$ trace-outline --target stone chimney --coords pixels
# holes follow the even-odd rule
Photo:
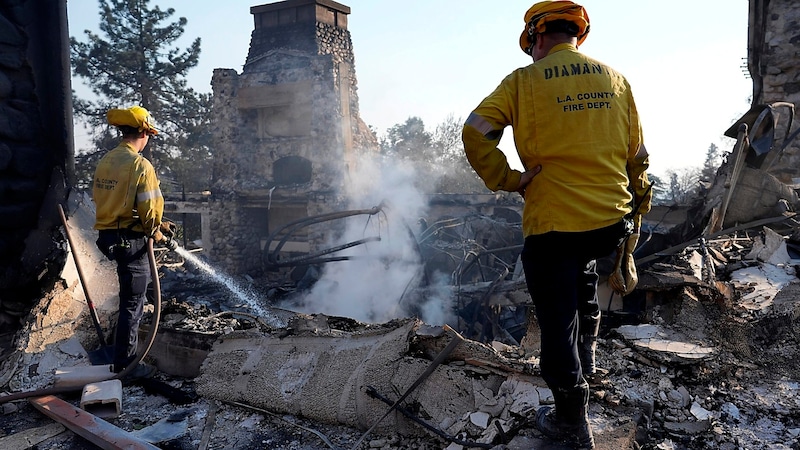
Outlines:
[[[241,74],[232,69],[215,69],[212,80],[213,95],[215,159],[213,168],[212,235],[216,237],[209,247],[211,257],[231,273],[259,273],[266,238],[290,221],[345,208],[343,189],[348,172],[354,168],[359,153],[377,151],[377,139],[359,117],[353,48],[346,22],[351,8],[330,0],[288,0],[251,7],[254,23],[249,52]],[[335,231],[328,224],[301,230],[283,248],[293,256],[309,252],[324,244]]]
[[[293,49],[311,53],[317,52],[321,54],[337,50],[324,45],[322,40],[326,40],[320,33],[328,34],[334,29],[339,29],[346,34],[347,27],[347,17],[350,13],[350,8],[336,2],[328,0],[287,0],[287,1],[251,7],[250,11],[254,18],[254,31],[252,35],[250,51],[248,61],[258,57],[275,48]],[[350,44],[349,33],[347,33],[346,40],[348,45],[347,50],[352,57],[352,48]],[[329,47],[323,50],[322,46]]]
[[[797,108],[800,104],[800,31],[800,6],[795,0],[749,0],[748,49],[748,74],[753,78],[753,105],[770,104],[777,102],[790,102]],[[784,145],[785,132],[792,124],[790,131],[796,132],[798,125],[787,123],[795,115],[786,108],[777,108],[779,123],[775,136],[776,141],[767,161],[769,172],[785,183],[795,185],[800,181],[800,138],[795,137],[779,157],[779,151]]]

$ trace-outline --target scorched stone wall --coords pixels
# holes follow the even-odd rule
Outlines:
[[[50,290],[59,277],[66,258],[66,246],[57,205],[66,202],[70,180],[74,174],[70,75],[68,55],[68,36],[66,18],[66,0],[5,0],[0,3],[0,219],[0,331],[15,330],[23,321],[31,306]]]
[[[213,240],[209,255],[230,273],[258,273],[261,269],[265,240],[281,225],[296,219],[339,210],[345,207],[343,189],[347,173],[354,168],[360,154],[377,150],[377,140],[359,117],[353,49],[345,18],[350,9],[333,2],[293,0],[250,8],[257,26],[252,34],[249,55],[241,74],[231,69],[216,69],[212,79],[215,125],[215,155],[211,224]],[[304,230],[301,242],[295,242],[298,252],[308,252],[322,245],[337,231],[328,225],[317,225]]]
[[[750,0],[748,66],[754,82],[753,91],[753,104],[769,104],[782,101],[792,102],[797,107],[800,103],[800,2],[793,0]],[[800,177],[800,139],[795,139],[787,148],[782,158],[771,167],[770,172],[787,184],[794,178]],[[777,109],[783,121],[776,134],[776,150],[781,147],[788,115],[786,109]],[[792,131],[800,126],[796,124]]]

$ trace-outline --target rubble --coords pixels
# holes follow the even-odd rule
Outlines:
[[[433,214],[415,236],[426,275],[394,301],[418,313],[431,297],[455,298],[453,327],[467,339],[456,341],[445,331],[411,316],[375,323],[340,316],[290,310],[316,280],[313,269],[274,273],[277,279],[255,280],[242,274],[240,281],[262,303],[245,302],[191,265],[159,253],[164,301],[157,342],[147,358],[160,369],[155,378],[124,383],[108,422],[95,422],[111,435],[173,449],[310,449],[367,447],[377,449],[550,448],[525,420],[538,405],[552,402],[552,395],[537,375],[537,328],[531,317],[519,262],[519,204],[489,213],[470,203],[479,214]],[[652,251],[639,257],[640,283],[634,294],[620,299],[603,290],[604,319],[597,359],[605,375],[593,381],[590,417],[600,449],[800,449],[800,282],[797,278],[800,225],[791,211],[798,209],[795,149],[791,149],[794,103],[758,104],[726,133],[738,144],[682,222],[662,235],[653,231],[644,243]],[[336,194],[337,175],[359,149],[378,146],[358,115],[357,102],[353,64],[296,66],[298,53],[262,48],[272,41],[260,38],[242,74],[225,68],[214,71],[214,96],[225,127],[217,157],[223,173],[214,189],[224,196],[211,206],[209,194],[190,212],[204,214],[203,238],[218,262],[243,272],[258,266],[266,249],[258,247],[265,216],[281,217],[280,223],[346,206]],[[46,212],[67,197],[71,144],[64,138],[51,167],[36,158],[20,162],[19,154],[30,153],[30,142],[13,151],[15,166],[27,175],[53,171],[29,186],[36,195],[17,195],[24,213],[5,238],[14,248],[10,276],[26,287],[3,297],[0,324],[22,328],[15,332],[0,331],[0,448],[80,449],[103,444],[101,435],[68,418],[95,419],[80,408],[79,391],[6,402],[9,396],[52,387],[60,367],[90,367],[90,352],[101,344],[89,319],[73,260],[62,261],[66,243],[55,236],[58,225]],[[753,2],[749,64],[771,70],[754,72],[754,103],[797,91],[795,83],[785,83],[795,47],[790,25],[793,2]],[[91,238],[68,250],[93,262],[88,279],[106,335],[113,326],[115,275],[95,249]],[[341,46],[340,61],[353,61],[344,19],[307,28],[313,61]],[[36,42],[49,49],[67,48],[16,22],[32,40],[14,47],[31,74],[58,74],[36,62]],[[356,125],[330,126],[329,120],[312,122],[310,134],[301,123],[276,123],[309,109]],[[284,248],[290,255],[321,244],[334,227],[319,227]],[[318,154],[328,140],[337,142],[327,160],[333,171],[321,171],[302,155]],[[32,310],[28,301],[28,282],[49,286]],[[72,227],[91,229],[91,218],[70,207]],[[14,10],[26,17],[53,16],[28,2]],[[261,26],[280,13],[264,5],[253,10]],[[242,145],[273,152],[257,165]],[[49,418],[39,410],[48,402],[69,412]],[[779,150],[772,151],[776,125],[787,125]],[[273,108],[274,97],[298,96],[290,107]],[[50,109],[59,124],[68,108],[57,100]],[[303,83],[276,83],[294,72],[306,72]],[[265,107],[272,108],[257,131],[252,116]],[[328,103],[330,79],[341,89],[335,101]],[[790,106],[789,120],[779,120],[774,108]],[[60,76],[31,77],[64,85]],[[356,135],[331,135],[347,128]],[[300,136],[321,136],[323,144]],[[260,37],[272,33],[259,26]],[[229,137],[247,135],[243,143]],[[23,129],[37,128],[33,119]]]
[[[530,311],[525,284],[516,255],[518,224],[496,217],[469,215],[436,222],[419,230],[420,253],[429,282],[442,270],[450,284],[425,282],[405,288],[401,299],[411,311],[433,298],[452,298],[453,330],[411,316],[375,323],[335,315],[298,311],[305,291],[319,281],[311,274],[275,281],[275,277],[231,279],[222,282],[191,261],[189,252],[158,253],[163,299],[157,338],[146,360],[160,368],[155,378],[123,383],[118,416],[107,418],[113,428],[159,447],[189,449],[228,448],[312,449],[325,448],[438,449],[479,448],[518,449],[547,446],[528,420],[539,405],[553,403],[552,394],[538,375],[538,329]],[[603,281],[599,295],[604,314],[597,354],[602,376],[593,379],[590,415],[598,448],[691,449],[800,448],[800,367],[800,287],[796,267],[800,260],[800,223],[790,211],[773,217],[748,217],[751,221],[682,241],[641,258],[637,290],[624,298],[614,297]],[[98,344],[75,268],[67,262],[62,283],[35,306],[13,345],[0,360],[0,385],[10,395],[51,387],[60,368],[90,366],[89,351]],[[17,442],[37,430],[50,436],[34,444],[40,449],[83,448],[85,440],[73,431],[58,433],[28,401],[2,401],[0,439]],[[102,295],[94,295],[106,334],[113,325],[113,284],[90,240],[74,250],[93,262],[88,284]],[[71,219],[71,227],[90,229],[81,219],[80,213]],[[64,393],[64,401],[75,407],[80,396]],[[139,332],[148,335],[150,314]],[[763,204],[762,214],[773,211]]]
[[[797,371],[800,287],[784,233],[762,228],[707,241],[717,279],[711,285],[703,280],[699,244],[691,245],[642,271],[643,321],[621,324],[624,311],[607,310],[598,350],[599,365],[609,371],[602,383],[593,386],[590,413],[599,448],[793,448],[799,436],[800,385]],[[443,330],[412,319],[372,325],[341,317],[283,312],[287,328],[272,328],[229,299],[200,273],[178,263],[162,266],[165,294],[162,329],[194,336],[189,345],[206,346],[196,376],[174,375],[169,365],[153,360],[162,370],[150,386],[145,383],[124,385],[121,414],[110,423],[156,445],[178,448],[251,448],[255,446],[278,449],[350,448],[431,363],[449,342]],[[552,402],[552,396],[538,375],[536,354],[506,343],[465,340],[406,399],[374,429],[361,448],[458,448],[462,443],[488,449],[504,439],[506,448],[526,448],[543,443],[524,419],[541,404]],[[69,363],[87,363],[83,347],[91,348],[92,330],[86,322],[73,338],[63,339],[58,325],[40,321],[27,330],[28,345],[7,386],[13,391],[48,385],[53,376],[47,371]],[[6,437],[48,423],[24,402],[3,405],[10,408],[0,419]],[[49,317],[41,311],[56,311],[70,318],[70,308],[83,309],[71,297],[80,295],[75,284],[45,300],[36,317]],[[37,444],[37,448],[80,448],[82,438],[62,432]],[[752,292],[759,292],[761,302],[754,302]]]

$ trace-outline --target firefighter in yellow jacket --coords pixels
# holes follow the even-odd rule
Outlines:
[[[93,181],[93,197],[96,207],[96,221],[94,227],[98,232],[97,246],[110,259],[116,261],[119,281],[119,314],[114,340],[113,372],[121,372],[135,359],[138,341],[138,330],[150,282],[150,272],[147,254],[147,239],[152,237],[157,242],[165,242],[171,235],[173,228],[172,224],[162,220],[164,201],[157,176],[151,163],[141,155],[151,136],[158,134],[148,111],[140,106],[124,109],[113,109],[108,111],[107,120],[110,125],[117,127],[121,135],[121,143],[102,157],[96,168]],[[152,373],[153,368],[141,364],[128,374],[133,377],[144,376]]]
[[[490,190],[518,191],[524,196],[522,262],[541,331],[540,372],[554,394],[555,408],[544,407],[537,411],[535,426],[551,438],[570,442],[578,448],[593,448],[594,443],[587,413],[589,387],[584,376],[594,371],[594,349],[601,316],[596,293],[598,278],[594,261],[620,248],[619,293],[632,292],[636,279],[632,253],[636,245],[641,218],[650,208],[649,182],[645,173],[649,163],[635,102],[628,81],[614,69],[577,51],[586,38],[591,24],[585,8],[571,1],[545,1],[534,4],[524,15],[525,26],[520,37],[520,48],[534,59],[532,64],[512,72],[467,118],[462,137],[468,161]],[[511,169],[504,154],[497,148],[505,127],[512,126],[515,144],[525,171]]]

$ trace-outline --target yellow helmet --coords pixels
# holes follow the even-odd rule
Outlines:
[[[158,134],[158,130],[154,127],[152,118],[149,112],[144,108],[140,106],[135,106],[125,109],[112,109],[107,112],[107,120],[110,125],[115,126],[127,126],[138,129],[140,131],[145,131],[152,135]]]
[[[533,44],[533,36],[538,33],[544,33],[546,29],[545,24],[557,20],[563,20],[574,23],[577,27],[577,31],[578,45],[581,45],[585,40],[590,28],[590,22],[588,14],[583,6],[577,4],[569,0],[551,0],[535,3],[524,15],[525,27],[521,33],[519,42],[521,48],[525,53],[530,55]]]

